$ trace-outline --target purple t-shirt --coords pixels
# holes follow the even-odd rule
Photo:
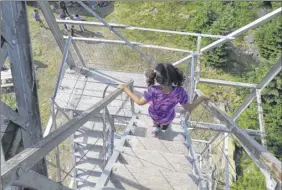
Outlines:
[[[158,124],[165,125],[167,125],[171,123],[175,116],[175,107],[178,103],[182,105],[187,103],[189,98],[186,92],[183,87],[173,87],[173,89],[169,94],[165,94],[162,90],[160,86],[153,86],[148,89],[149,90],[144,92],[144,98],[145,98],[147,102],[151,102],[151,104],[149,107],[149,114],[154,121]]]

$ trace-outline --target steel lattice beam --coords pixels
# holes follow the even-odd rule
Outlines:
[[[25,128],[26,122],[24,118],[19,115],[20,114],[16,112],[6,104],[4,102],[0,101],[0,114],[4,115],[6,117],[10,120],[19,125]]]
[[[21,175],[19,179],[14,181],[12,184],[13,186],[17,186],[34,189],[43,190],[71,190],[71,189],[65,186],[60,183],[54,181],[31,170],[28,170],[30,171],[24,173],[24,175]]]
[[[25,125],[21,129],[23,145],[24,148],[29,148],[42,139],[42,132],[41,121],[38,103],[37,89],[35,73],[33,65],[33,60],[31,48],[31,42],[29,32],[26,3],[23,1],[3,1],[1,3],[3,27],[2,31],[5,36],[5,39],[12,44],[7,46],[13,79],[13,84],[16,95],[17,106],[19,117],[9,109],[9,113],[13,115],[10,116],[21,119],[20,126]],[[47,168],[44,159],[43,160],[35,164],[33,169],[39,173],[47,176]]]

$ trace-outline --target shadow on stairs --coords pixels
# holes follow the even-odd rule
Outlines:
[[[117,142],[113,154],[108,161],[104,171],[99,179],[95,178],[95,189],[102,189],[106,188],[119,189],[143,189],[166,190],[194,190],[198,189],[198,180],[193,174],[192,159],[189,157],[188,152],[183,135],[183,130],[180,124],[174,124],[158,138],[154,138],[150,135],[152,123],[149,117],[146,115],[139,114],[134,116],[130,122],[122,138]],[[144,128],[142,133],[140,133],[140,127]],[[92,188],[88,187],[88,189],[94,189]]]

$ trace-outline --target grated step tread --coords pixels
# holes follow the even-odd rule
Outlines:
[[[184,173],[193,171],[192,170],[192,165],[188,156],[178,154],[164,153],[156,151],[152,151],[139,149],[132,149],[127,147],[123,147],[120,155],[119,160],[120,163],[132,166],[151,168],[155,168],[159,170],[166,171],[180,172]]]
[[[184,142],[176,141],[168,141],[157,138],[148,138],[136,136],[128,135],[127,138],[126,145],[132,148],[137,149],[141,149],[154,151],[158,151],[167,153],[178,154],[188,155],[189,151]]]
[[[113,168],[112,173],[110,180],[115,186],[116,188],[123,189],[143,189],[166,190],[191,190],[198,189],[198,185],[196,183],[196,178],[189,173],[180,173],[176,172],[166,171],[159,170],[155,168],[147,168],[141,167],[131,166],[120,164],[115,164]]]

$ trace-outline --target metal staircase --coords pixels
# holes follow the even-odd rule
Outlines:
[[[148,115],[140,113],[132,118],[125,130],[130,132],[121,138],[115,138],[115,151],[118,151],[119,155],[115,163],[111,163],[112,158],[108,158],[106,167],[112,167],[110,176],[105,186],[120,189],[190,189],[197,189],[198,185],[197,177],[193,173],[193,167],[192,160],[194,159],[189,156],[189,152],[186,145],[182,127],[178,124],[173,124],[167,131],[163,131],[158,138],[151,138],[151,130],[153,124]],[[103,121],[98,122],[87,122],[76,132],[74,138],[75,148],[76,188],[82,190],[93,189],[104,177],[99,178],[103,172],[104,165],[103,152]]]
[[[104,159],[103,158],[103,124],[100,120],[100,122],[88,122],[83,125],[74,135],[75,152],[75,171],[76,169],[75,183],[76,189],[81,189],[81,190],[94,188],[96,183],[98,180],[103,170]]]
[[[193,164],[192,162],[193,158],[191,158],[183,137],[183,129],[180,125],[174,124],[170,126],[170,130],[161,133],[159,138],[151,138],[152,122],[148,116],[140,113],[128,127],[130,131],[128,135],[124,136],[124,144],[117,147],[119,155],[115,163],[109,163],[108,168],[112,164],[111,174],[110,175],[106,187],[114,187],[118,189],[152,189],[161,190],[180,189],[178,190],[198,189],[199,184],[197,178],[193,173]],[[104,180],[103,175],[98,183]]]

